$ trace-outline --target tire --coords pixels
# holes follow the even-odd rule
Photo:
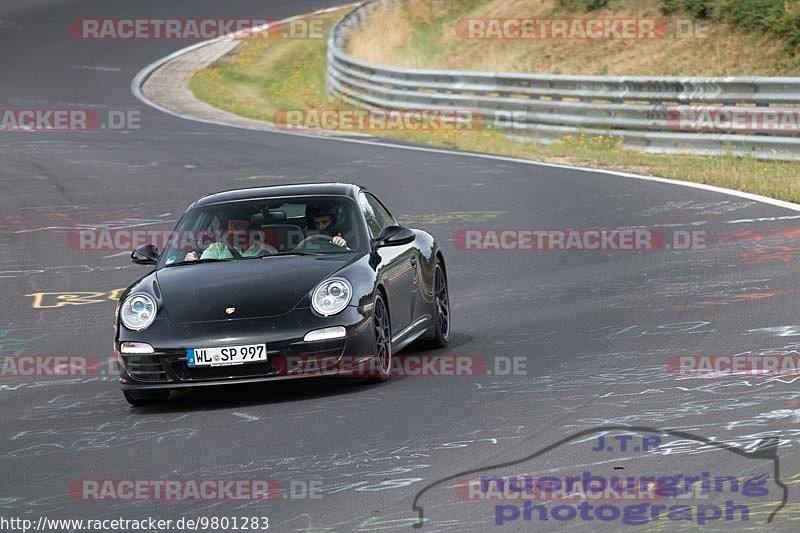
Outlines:
[[[433,348],[444,348],[448,343],[451,329],[448,285],[445,270],[438,258],[434,268],[434,316],[435,322],[433,335],[429,345]]]
[[[141,406],[152,405],[168,401],[170,390],[160,391],[130,391],[124,390],[123,394],[127,402],[133,406]]]
[[[388,379],[391,372],[392,355],[391,332],[391,325],[390,316],[383,296],[380,291],[376,291],[373,307],[373,330],[375,337],[375,343],[373,349],[373,354],[376,371],[371,372],[367,382],[384,382]]]

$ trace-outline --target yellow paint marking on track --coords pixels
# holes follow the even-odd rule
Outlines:
[[[44,309],[55,308],[103,303],[110,300],[117,301],[120,295],[125,289],[121,288],[112,290],[108,292],[84,291],[52,292],[39,292],[27,294],[24,296],[33,298],[32,307],[35,309]]]

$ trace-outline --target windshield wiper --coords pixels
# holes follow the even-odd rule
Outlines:
[[[268,254],[252,256],[237,258],[237,260],[246,260],[261,259],[281,256],[296,255],[326,255],[321,253],[307,252],[302,251],[294,252],[291,251],[287,252],[281,252],[274,254]]]
[[[302,251],[293,251],[281,252],[277,255],[325,255],[327,254],[320,252],[314,252],[306,251],[300,250]]]
[[[204,259],[199,259],[192,261],[182,261],[173,263],[165,264],[165,267],[170,267],[174,266],[195,264],[215,262],[224,262],[232,260],[230,259],[206,258]]]
[[[275,255],[296,255],[327,256],[331,256],[355,252],[356,250],[344,248],[340,250],[332,250],[325,252],[296,251],[281,252]]]

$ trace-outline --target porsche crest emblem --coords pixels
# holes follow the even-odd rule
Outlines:
[[[236,309],[235,307],[228,307],[224,310],[227,315],[232,315],[234,312],[235,314]]]

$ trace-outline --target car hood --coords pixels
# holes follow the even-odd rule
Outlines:
[[[173,266],[160,269],[155,273],[170,320],[179,323],[191,323],[235,319],[263,318],[284,315],[297,306],[317,284],[339,269],[356,259],[355,255],[338,255],[332,256],[277,256],[255,259]],[[226,314],[226,308],[236,308],[231,315]]]

